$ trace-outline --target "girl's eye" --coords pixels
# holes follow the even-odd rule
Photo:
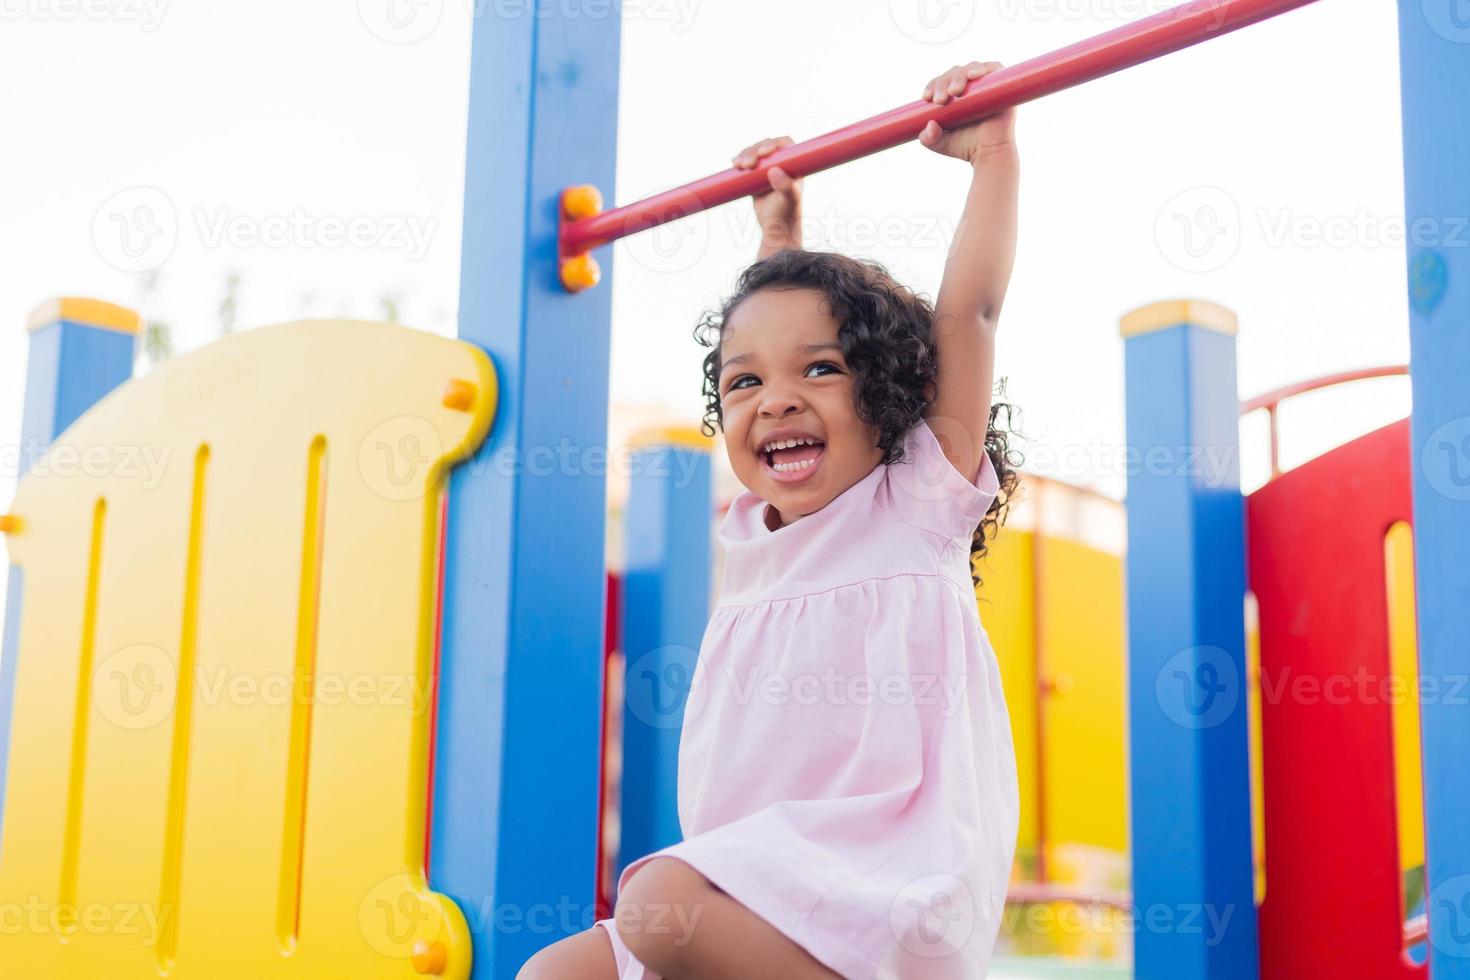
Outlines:
[[[757,378],[754,375],[746,374],[737,377],[732,381],[729,387],[731,391],[741,388],[747,387],[759,383]],[[750,384],[745,383],[750,382]]]
[[[829,373],[841,373],[841,369],[836,364],[826,361],[815,363],[808,367],[807,374],[810,375],[815,371],[820,371],[824,374]]]

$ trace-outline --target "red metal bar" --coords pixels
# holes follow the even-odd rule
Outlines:
[[[1303,381],[1264,393],[1243,403],[1240,410],[1242,414],[1261,409],[1274,407],[1285,399],[1331,386],[1361,380],[1408,375],[1408,365],[1390,365],[1345,371]]]
[[[634,203],[562,225],[561,254],[571,257],[634,233],[763,191],[769,186],[765,171],[777,165],[796,177],[809,175],[916,139],[931,118],[948,129],[1157,58],[1313,2],[1309,0],[1195,0],[1027,61],[1012,65],[970,83],[964,95],[941,106],[922,100],[770,154],[754,170],[729,169]]]
[[[1408,375],[1408,365],[1392,365],[1388,366],[1345,371],[1310,379],[1270,391],[1242,403],[1240,409],[1241,416],[1264,408],[1268,414],[1270,454],[1270,470],[1272,479],[1280,476],[1279,451],[1278,406],[1285,399],[1340,384],[1363,380]]]

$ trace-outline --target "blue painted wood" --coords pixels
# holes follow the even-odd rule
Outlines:
[[[135,335],[64,320],[59,320],[31,332],[27,372],[27,383],[22,422],[22,451],[28,463],[38,458],[49,444],[99,399],[132,375]]]
[[[1136,976],[1177,980],[1250,980],[1258,975],[1257,928],[1253,901],[1245,646],[1243,611],[1245,588],[1244,512],[1238,477],[1238,429],[1234,338],[1193,324],[1180,324],[1126,340],[1128,483],[1127,611],[1129,624],[1130,760]],[[1225,923],[1218,937],[1211,922]]]
[[[430,883],[464,907],[475,937],[474,978],[510,978],[535,950],[593,923],[601,731],[606,452],[611,287],[570,296],[558,286],[555,247],[559,191],[589,182],[613,198],[620,28],[617,5],[525,4],[475,17],[473,26],[459,335],[489,351],[499,372],[501,400],[493,432],[475,459],[455,471],[451,481]],[[599,256],[609,278],[612,256]]]
[[[676,787],[679,740],[690,684],[709,613],[711,569],[711,472],[709,452],[680,447],[651,446],[634,454],[625,519],[625,556],[622,651],[625,655],[622,776],[621,780],[619,874],[630,862],[681,840]]]
[[[8,569],[8,578],[6,586],[6,612],[0,644],[0,828],[3,828],[6,777],[8,770],[8,750],[11,740],[11,727],[13,715],[18,646],[22,611],[24,573],[20,567],[12,565]]]
[[[20,464],[27,469],[42,457],[49,445],[88,408],[132,375],[135,336],[68,320],[59,320],[31,330],[21,431]],[[23,610],[23,575],[18,567],[10,565],[6,593],[5,619],[0,658],[0,823],[3,823],[4,797],[13,712],[20,624]]]
[[[1410,314],[1410,361],[1413,393],[1412,440],[1419,671],[1435,695],[1424,697],[1421,711],[1431,975],[1437,980],[1470,979],[1470,770],[1470,698],[1464,681],[1470,674],[1470,424],[1470,229],[1470,125],[1465,116],[1465,96],[1470,90],[1470,23],[1457,0],[1401,0],[1399,5]]]

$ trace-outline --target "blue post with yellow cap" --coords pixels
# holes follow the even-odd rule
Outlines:
[[[619,873],[632,861],[681,840],[676,787],[678,751],[687,698],[709,610],[711,567],[711,485],[710,440],[692,429],[646,433],[635,439],[625,520],[625,563],[622,648],[625,658]]]
[[[87,409],[131,376],[140,317],[129,309],[100,300],[66,296],[48,301],[31,313],[27,325],[30,337],[20,445],[19,469],[22,474],[40,459],[49,445]],[[3,639],[0,643],[0,823],[3,819],[19,633],[24,586],[21,568],[11,565],[8,574]],[[25,518],[23,514],[0,515],[0,531],[23,534]]]
[[[1244,619],[1245,573],[1244,506],[1239,485],[1234,315],[1222,307],[1198,301],[1159,303],[1130,313],[1122,322],[1126,359],[1128,486],[1127,592],[1131,799],[1136,976],[1188,980],[1250,980],[1259,974],[1253,883]]]
[[[605,597],[605,505],[611,290],[569,293],[559,280],[557,236],[563,190],[590,182],[612,197],[618,104],[620,19],[617,3],[593,13],[574,5],[529,3],[473,18],[458,336],[487,350],[495,364],[503,395],[494,427],[476,457],[453,471],[449,493],[430,884],[464,908],[474,937],[474,980],[509,978],[540,948],[590,926],[595,919]]]

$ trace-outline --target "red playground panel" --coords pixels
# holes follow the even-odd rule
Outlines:
[[[1266,882],[1259,920],[1261,978],[1268,980],[1332,977],[1342,980],[1384,980],[1427,976],[1427,970],[1405,959],[1394,774],[1393,699],[1406,693],[1390,686],[1389,610],[1385,582],[1385,536],[1393,524],[1412,519],[1408,420],[1361,437],[1271,481],[1247,499],[1249,580],[1259,606]]]

